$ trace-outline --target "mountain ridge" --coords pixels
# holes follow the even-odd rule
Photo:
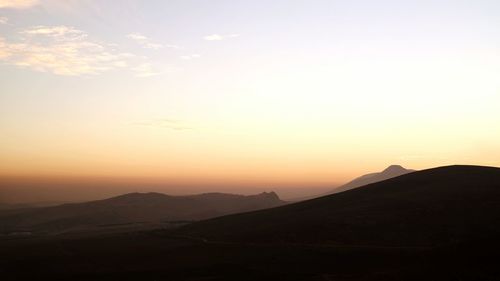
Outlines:
[[[380,172],[371,173],[363,175],[354,179],[347,183],[336,188],[332,190],[329,194],[337,193],[356,188],[373,183],[404,175],[410,173],[417,171],[412,169],[407,169],[400,165],[392,164]]]
[[[285,242],[300,243],[315,243],[340,245],[415,246],[441,245],[469,239],[477,235],[500,235],[500,205],[500,168],[490,167],[453,165],[415,172],[342,192],[271,209],[232,215],[199,222],[185,226],[177,231],[182,234],[210,240],[267,243]]]
[[[278,206],[285,204],[276,193],[272,192],[253,195],[242,195],[222,193],[209,193],[180,196],[173,196],[161,193],[152,192],[142,193],[134,192],[105,199],[78,203],[68,203],[52,207],[32,208],[15,211],[10,211],[4,214],[0,213],[0,232],[10,232],[19,229],[34,231],[66,231],[103,225],[144,222],[161,223],[166,221],[195,220],[207,219],[218,216]]]

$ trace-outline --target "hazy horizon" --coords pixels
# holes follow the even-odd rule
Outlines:
[[[346,182],[337,183],[333,181],[329,183],[313,185],[306,183],[264,185],[248,183],[246,185],[216,182],[207,182],[196,184],[177,183],[167,180],[143,178],[109,178],[103,177],[99,178],[79,177],[37,177],[8,176],[0,178],[0,203],[13,204],[63,203],[72,202],[80,202],[107,198],[127,193],[139,192],[143,193],[156,192],[172,195],[188,195],[217,192],[222,193],[249,195],[274,191],[284,200],[291,200],[309,196],[323,194]]]
[[[50,205],[64,203],[80,202],[104,199],[128,193],[140,193],[157,192],[177,196],[210,193],[224,193],[231,194],[252,195],[264,192],[276,192],[281,199],[295,201],[330,193],[335,189],[356,178],[369,174],[380,172],[390,167],[388,166],[376,171],[368,171],[363,174],[359,174],[346,181],[340,182],[333,181],[322,183],[312,184],[308,182],[296,182],[292,183],[282,182],[277,182],[265,184],[248,179],[243,185],[240,181],[231,183],[219,181],[209,182],[205,181],[195,184],[163,178],[109,177],[67,176],[63,177],[23,176],[0,176],[0,204],[7,204]],[[391,166],[401,166],[396,164]]]
[[[500,32],[500,2],[487,0],[473,1],[201,1],[187,0],[157,1],[118,1],[0,0],[0,164],[0,187],[4,190],[31,185],[34,191],[53,185],[71,196],[114,194],[113,188],[181,194],[214,191],[246,194],[273,190],[287,198],[335,187],[363,174],[380,171],[392,163],[416,170],[455,164],[500,166],[500,130],[496,130],[500,121]],[[79,186],[79,191],[64,186]]]

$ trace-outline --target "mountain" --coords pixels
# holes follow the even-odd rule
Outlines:
[[[285,203],[273,192],[247,196],[221,193],[210,193],[186,196],[171,196],[159,193],[131,193],[107,199],[81,203],[67,204],[51,207],[22,209],[6,211],[0,214],[0,233],[7,233],[17,231],[34,231],[55,232],[84,229],[109,225],[128,224],[160,223],[176,221],[186,221],[205,219],[229,214],[279,206]]]
[[[330,194],[335,193],[341,192],[352,189],[369,184],[386,180],[392,178],[407,174],[415,171],[416,170],[406,169],[399,165],[391,165],[385,169],[381,172],[367,174],[359,177],[333,190]]]
[[[416,170],[406,169],[399,165],[391,165],[381,172],[367,174],[359,177],[330,191],[322,194],[308,196],[297,198],[290,200],[292,202],[298,202],[312,199],[324,196],[331,194],[337,193],[356,188],[373,183],[386,180],[395,177],[407,174],[415,171]]]
[[[343,192],[276,208],[222,217],[188,225],[177,231],[183,235],[202,238],[211,241],[302,243],[342,245],[413,246],[427,246],[444,245],[488,237],[500,237],[500,168],[469,166],[448,166],[411,173]],[[388,173],[402,171],[399,167],[389,168]]]
[[[92,234],[75,232],[44,236],[0,237],[0,274],[3,280],[170,280],[198,281],[203,280],[283,280],[290,281],[313,280],[374,281],[400,280],[481,281],[500,280],[498,261],[500,244],[500,168],[465,166],[451,166],[416,172],[343,192],[311,200],[270,209],[231,215],[194,223],[177,229],[162,229]],[[152,194],[130,194],[112,199],[114,206],[137,204],[137,196],[148,202],[164,201],[164,195]],[[268,193],[265,197],[272,201],[276,199],[274,194]]]

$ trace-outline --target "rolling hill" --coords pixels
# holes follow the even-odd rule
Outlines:
[[[107,199],[73,204],[65,204],[53,207],[33,208],[7,211],[0,213],[0,233],[6,233],[18,231],[43,232],[56,232],[85,229],[110,225],[127,224],[136,224],[199,220],[224,215],[278,206],[284,204],[274,192],[248,196],[219,193],[210,193],[186,196],[171,196],[159,193],[131,193]]]
[[[371,173],[358,177],[345,184],[341,185],[330,191],[322,194],[315,195],[298,198],[296,198],[290,201],[296,202],[308,200],[321,197],[327,195],[341,192],[360,187],[366,185],[386,180],[395,177],[410,173],[416,170],[406,169],[399,165],[391,165],[385,169],[381,172]]]
[[[92,234],[70,232],[57,235],[0,238],[0,275],[6,280],[183,280],[189,281],[210,280],[341,280],[345,281],[430,280],[454,281],[459,280],[481,281],[500,280],[500,270],[497,263],[500,250],[500,168],[467,166],[450,166],[416,172],[321,198],[269,209],[221,217],[198,222],[176,229],[162,229]],[[140,206],[144,202],[161,205],[165,198],[156,194],[129,194],[103,201],[116,206]],[[275,195],[267,193],[270,200],[276,200]]]
[[[359,187],[378,182],[413,172],[416,170],[406,169],[399,165],[391,165],[385,169],[381,172],[367,174],[359,177],[343,185],[336,188],[329,193],[330,194],[341,192]]]
[[[428,246],[443,245],[487,237],[500,237],[500,168],[469,166],[446,166],[412,173],[347,191],[319,198],[271,209],[227,216],[195,223],[181,228],[178,233],[186,236],[203,238],[210,241],[302,243],[342,245],[409,246]]]

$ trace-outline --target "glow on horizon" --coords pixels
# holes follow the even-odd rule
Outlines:
[[[283,185],[325,185],[342,182],[364,173],[379,170],[393,163],[416,169],[453,164],[500,165],[500,70],[499,29],[500,5],[494,1],[463,1],[456,5],[446,1],[385,1],[375,4],[370,1],[300,1],[287,5],[289,12],[281,9],[282,1],[216,1],[211,4],[198,1],[173,1],[166,3],[127,1],[118,7],[111,2],[87,1],[20,1],[18,5],[0,0],[0,18],[6,19],[0,28],[0,175],[6,176],[147,178],[188,184]],[[132,22],[124,22],[122,15],[128,15]]]

